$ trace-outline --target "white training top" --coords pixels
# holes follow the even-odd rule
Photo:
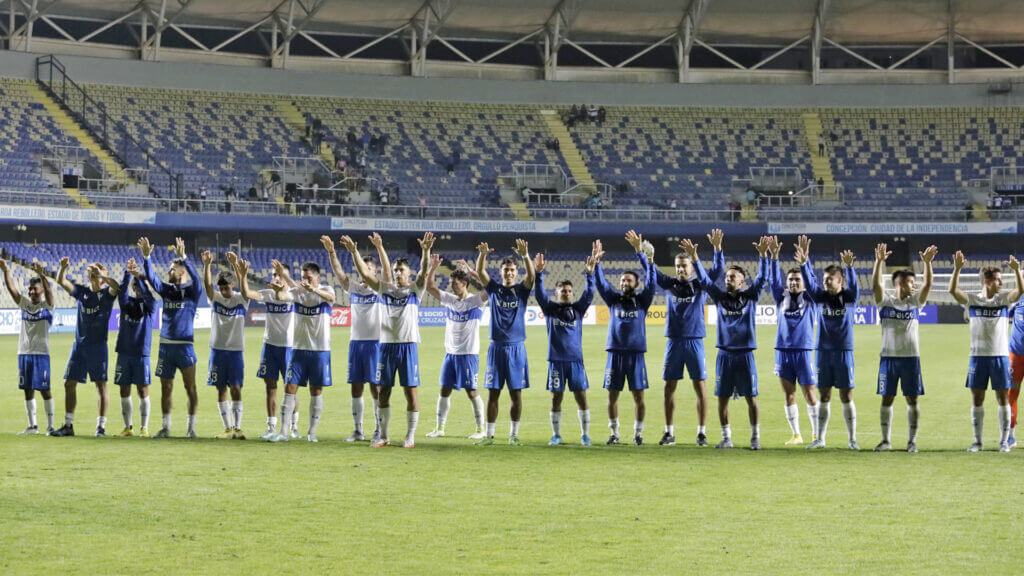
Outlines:
[[[350,341],[379,341],[381,332],[380,299],[376,292],[363,283],[350,279],[349,288],[351,322]]]
[[[286,348],[293,346],[294,306],[293,301],[285,301],[275,298],[275,292],[271,289],[264,289],[259,291],[262,301],[266,306],[266,316],[264,336],[264,342],[271,345]]]
[[[882,331],[882,342],[881,357],[919,357],[919,340],[918,319],[920,304],[915,293],[900,301],[887,292],[878,306],[879,319]]]
[[[486,293],[469,294],[461,301],[452,292],[442,291],[440,295],[440,302],[446,308],[445,333],[445,349],[448,354],[458,355],[479,354],[479,327],[483,313],[482,308],[490,303]]]
[[[294,337],[293,346],[294,350],[319,351],[330,351],[331,347],[330,324],[332,309],[332,304],[315,293],[308,291],[299,285],[291,291],[294,298]],[[334,289],[326,284],[321,284],[318,289],[334,293]]]
[[[393,283],[382,283],[380,287],[380,295],[382,303],[380,343],[416,343],[420,342],[419,325],[419,305],[423,290],[411,285],[404,288],[399,288]]]
[[[211,306],[211,325],[210,348],[214,350],[229,351],[244,351],[244,331],[248,300],[239,293],[234,291],[228,299],[224,297],[215,289],[212,294],[208,294],[207,298]]]
[[[1009,352],[1008,332],[1009,316],[1009,308],[1013,303],[1009,298],[1009,293],[1004,291],[997,294],[992,298],[986,298],[983,293],[968,295],[968,301],[964,308],[968,311],[969,319],[972,356],[1008,356]]]
[[[53,318],[52,314],[53,308],[44,300],[37,304],[32,304],[27,296],[22,295],[19,302],[19,307],[21,311],[21,324],[18,347],[18,355],[49,355],[48,343],[49,331]]]

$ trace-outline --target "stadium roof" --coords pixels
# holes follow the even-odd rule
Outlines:
[[[626,41],[651,42],[677,33],[689,11],[700,38],[708,43],[755,44],[785,44],[812,35],[818,11],[824,11],[822,33],[833,41],[850,44],[923,44],[945,34],[953,23],[957,33],[977,43],[1021,42],[1024,38],[1024,0],[511,0],[39,0],[38,7],[41,15],[110,20],[144,8],[156,16],[162,12],[177,25],[215,26],[241,29],[274,20],[286,23],[292,10],[294,27],[309,32],[379,35],[406,26],[429,11],[435,28],[442,28],[446,37],[469,39],[513,40],[551,26],[557,19],[567,36],[578,42]]]

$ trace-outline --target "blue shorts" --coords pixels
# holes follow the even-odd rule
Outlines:
[[[550,361],[549,364],[546,387],[548,391],[561,393],[565,391],[566,387],[572,392],[583,391],[589,389],[589,383],[583,362]]]
[[[818,388],[852,389],[855,387],[854,378],[854,356],[853,351],[845,350],[819,350],[817,354],[818,376]]]
[[[1011,386],[1009,363],[1009,358],[1004,356],[971,356],[969,360],[969,366],[966,381],[966,388],[985,390],[990,382],[992,390],[1008,390]]]
[[[50,359],[48,355],[38,354],[18,354],[18,361],[19,379],[18,388],[22,390],[28,390],[26,389],[45,391],[50,390]]]
[[[682,379],[684,372],[684,366],[691,380],[706,380],[707,376],[705,351],[702,338],[669,338],[665,353],[663,373],[663,381],[676,381]]]
[[[292,355],[292,348],[273,345],[268,343],[264,343],[262,348],[260,362],[257,377],[262,379],[274,381],[285,378]]]
[[[81,345],[77,344],[73,345],[69,359],[67,363],[64,379],[83,383],[87,381],[96,382],[107,382],[107,373],[108,351],[106,343],[97,344]]]
[[[816,386],[818,378],[812,350],[776,350],[774,374],[782,379],[804,386]]]
[[[603,388],[613,390],[622,391],[628,379],[628,387],[631,391],[648,389],[648,384],[645,361],[645,353],[639,352],[608,351]]]
[[[194,351],[193,344],[189,343],[159,343],[158,362],[154,374],[157,378],[168,378],[173,379],[177,370],[184,370],[196,364],[197,358]]]
[[[331,358],[330,351],[314,351],[293,349],[286,376],[286,383],[304,387],[308,385],[325,387],[332,385],[331,372]]]
[[[380,347],[380,358],[377,365],[376,378],[379,385],[383,387],[394,387],[396,377],[402,387],[418,387],[419,383],[418,347],[416,343],[383,343]]]
[[[457,355],[446,354],[441,367],[440,382],[441,387],[450,388],[456,390],[476,390],[478,382],[478,354]]]
[[[119,354],[116,361],[114,384],[118,386],[125,386],[136,385],[147,386],[151,385],[150,370],[149,356],[135,356]]]
[[[878,395],[895,396],[898,388],[902,390],[903,396],[915,396],[924,395],[924,390],[919,357],[881,357],[880,362],[877,390]]]
[[[242,387],[244,382],[244,355],[242,351],[231,351],[211,349],[208,367],[208,377],[207,386],[220,386]]]
[[[756,364],[753,351],[733,351],[720,349],[716,361],[716,382],[715,395],[721,397],[751,397],[758,396]]]
[[[519,390],[529,388],[529,370],[525,342],[502,344],[491,341],[488,349],[485,382],[485,388],[501,390],[507,383],[510,390]]]
[[[378,384],[377,368],[380,361],[380,345],[378,341],[365,340],[365,341],[354,340],[349,342],[348,361],[348,383],[363,383]]]

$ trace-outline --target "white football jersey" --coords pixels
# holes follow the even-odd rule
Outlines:
[[[919,357],[919,328],[918,318],[920,310],[920,303],[915,293],[901,300],[896,299],[894,295],[887,293],[878,305],[878,311],[882,332],[882,357]]]
[[[299,285],[291,291],[294,298],[294,333],[293,348],[297,350],[318,351],[330,351],[331,347],[330,325],[332,309],[332,304],[315,293],[308,291]],[[322,291],[334,292],[333,288],[326,284],[321,284],[318,288]]]
[[[382,283],[380,295],[381,299],[381,343],[416,343],[420,342],[419,327],[419,303],[421,299],[422,289],[417,289],[414,284],[404,288],[399,288],[393,283]]]
[[[215,350],[230,351],[244,351],[244,331],[248,300],[237,292],[233,292],[232,296],[225,298],[217,290],[206,296],[211,306],[211,325],[210,348]]]
[[[971,342],[971,356],[1008,356],[1009,352],[1008,332],[1009,316],[1009,308],[1013,303],[1009,298],[1009,293],[1004,291],[997,294],[992,298],[986,298],[983,293],[968,295],[968,303],[963,307],[968,311]]]
[[[49,330],[53,320],[53,307],[48,305],[44,299],[38,304],[32,304],[27,296],[22,294],[18,305],[21,310],[21,323],[18,347],[18,354],[33,355],[48,355]]]
[[[380,303],[380,298],[376,292],[363,283],[350,278],[349,289],[351,320],[350,340],[357,341],[379,341],[381,332]]]
[[[291,347],[293,344],[294,302],[276,299],[274,290],[270,289],[259,290],[263,302],[266,307],[266,316],[264,338],[265,343],[280,347]]]
[[[446,308],[445,333],[445,349],[448,354],[458,355],[479,354],[479,328],[483,313],[482,308],[488,304],[489,300],[486,294],[478,293],[468,295],[461,301],[452,293],[443,290],[440,294],[440,302]]]

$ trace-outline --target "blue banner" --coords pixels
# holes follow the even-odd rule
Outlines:
[[[419,326],[444,326],[447,312],[447,309],[443,307],[425,307],[419,309]]]

